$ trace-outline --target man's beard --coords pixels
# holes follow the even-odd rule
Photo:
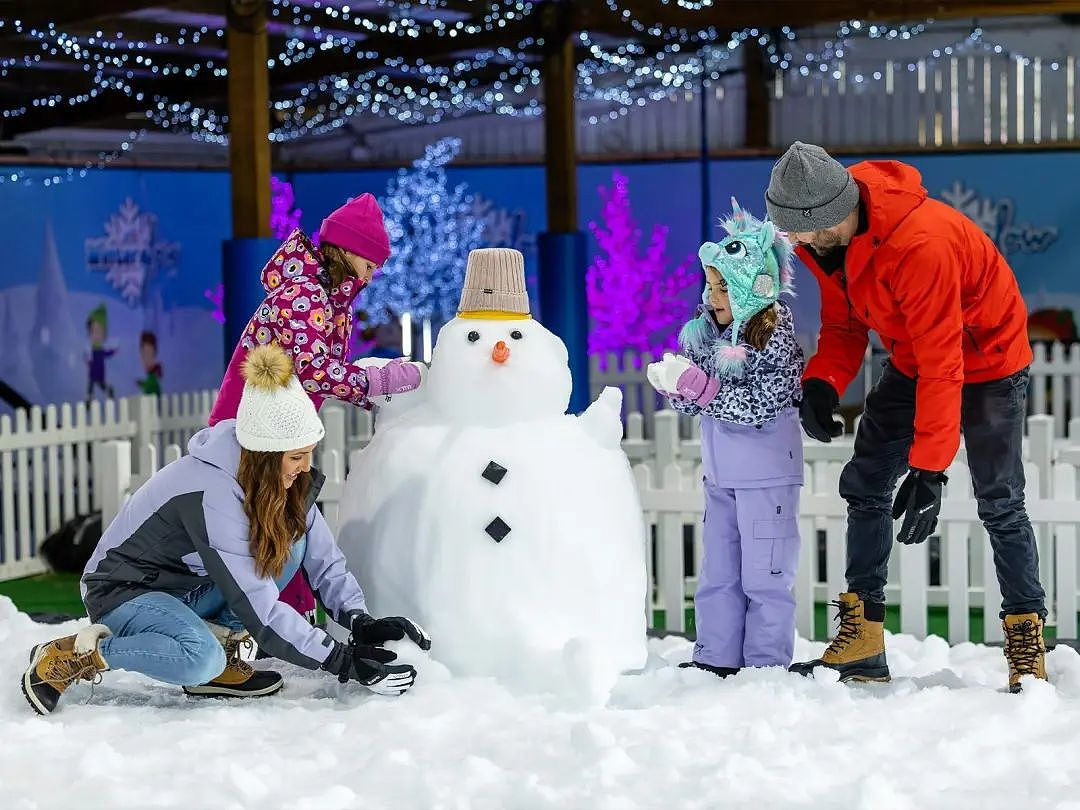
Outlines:
[[[810,243],[811,249],[819,256],[823,257],[833,253],[841,247],[841,242],[839,236],[832,235],[821,243],[815,242]]]

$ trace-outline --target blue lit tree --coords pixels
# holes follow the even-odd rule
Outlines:
[[[466,191],[466,184],[448,187],[445,167],[460,150],[460,139],[444,138],[426,147],[424,156],[415,161],[411,169],[402,169],[389,185],[387,195],[380,201],[393,253],[361,296],[360,306],[366,313],[366,326],[376,326],[407,314],[414,323],[429,321],[438,324],[454,318],[463,283],[468,253],[481,245],[483,222],[474,214],[472,197]]]

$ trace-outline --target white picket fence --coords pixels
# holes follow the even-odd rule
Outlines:
[[[0,580],[32,575],[47,569],[37,551],[42,541],[69,519],[101,508],[113,493],[100,485],[98,448],[106,441],[128,440],[132,455],[127,461],[127,469],[137,482],[146,479],[168,444],[186,445],[189,436],[205,425],[216,394],[215,390],[155,397],[148,396],[46,407],[0,416]]]
[[[54,407],[0,419],[0,580],[38,573],[46,568],[36,552],[41,540],[68,518],[100,508],[107,523],[132,491],[161,465],[179,456],[189,436],[205,424],[215,392],[136,398],[111,403]],[[701,554],[701,452],[697,425],[681,430],[682,416],[664,409],[651,413],[651,436],[644,429],[649,413],[629,413],[623,446],[634,468],[651,543],[649,556],[655,606],[664,609],[667,629],[685,629],[684,612],[694,591]],[[913,548],[897,547],[887,590],[891,602],[900,604],[903,631],[926,634],[926,606],[948,606],[950,641],[968,640],[968,607],[991,606],[986,639],[1000,638],[1000,630],[992,618],[1000,601],[987,538],[978,520],[962,449],[952,470],[942,514],[941,540]],[[1026,447],[1029,511],[1037,527],[1042,558],[1041,575],[1049,596],[1059,636],[1076,637],[1077,583],[1076,529],[1080,524],[1080,493],[1077,489],[1080,441],[1055,437],[1055,416],[1030,417]],[[839,472],[853,450],[849,435],[827,445],[808,442],[804,448],[807,474],[801,509],[802,552],[797,587],[800,632],[812,637],[814,603],[828,600],[843,590],[845,505],[838,495]],[[329,402],[321,413],[327,432],[320,448],[319,465],[328,478],[319,502],[334,526],[350,453],[364,446],[373,434],[371,414]],[[1080,438],[1077,419],[1071,420],[1069,435]],[[940,574],[930,581],[932,555]],[[1053,373],[1045,376],[1053,391]]]
[[[926,636],[929,607],[948,607],[948,640],[954,643],[970,640],[969,608],[985,608],[985,641],[1001,641],[1002,633],[996,618],[1001,602],[989,539],[978,517],[966,464],[956,463],[950,469],[937,536],[928,543],[910,547],[894,544],[886,593],[889,602],[900,606],[902,632]],[[666,630],[685,631],[685,610],[695,588],[702,555],[701,509],[704,497],[699,473],[688,475],[679,464],[668,464],[658,477],[646,463],[634,468],[651,543],[655,569],[650,580],[655,583],[655,606],[664,610]],[[1053,462],[1047,495],[1039,494],[1045,484],[1036,465],[1027,463],[1027,508],[1037,535],[1040,555],[1040,577],[1048,599],[1048,624],[1055,625],[1058,638],[1077,638],[1078,581],[1077,528],[1080,524],[1080,502],[1077,498],[1077,463],[1072,460]],[[814,604],[833,599],[844,590],[846,504],[838,495],[837,484],[843,464],[834,460],[808,464],[800,508],[801,552],[796,584],[797,628],[804,637],[814,638]],[[930,583],[931,551],[936,548],[940,556],[938,582]],[[818,552],[818,537],[824,535],[824,560]],[[692,536],[691,550],[687,551],[686,535]]]
[[[1052,415],[1054,422],[1054,435],[1059,438],[1070,436],[1080,437],[1080,344],[1071,344],[1038,342],[1032,344],[1034,356],[1028,402],[1028,415]],[[612,354],[602,357],[590,356],[590,393],[594,399],[605,386],[619,387],[624,392],[624,414],[642,413],[644,435],[652,436],[653,415],[664,408],[664,400],[656,395],[646,378],[645,367],[659,358],[649,353],[628,352],[622,355]],[[883,353],[868,347],[862,369],[852,384],[857,401],[860,392],[864,395],[879,376]],[[685,417],[680,420],[680,434],[690,436],[694,420]]]

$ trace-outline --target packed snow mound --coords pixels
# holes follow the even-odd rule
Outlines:
[[[610,388],[581,417],[565,414],[571,386],[565,345],[536,321],[455,319],[440,331],[425,383],[418,391],[392,398],[389,409],[379,408],[373,441],[352,457],[340,513],[338,540],[374,614],[410,616],[423,624],[433,637],[432,657],[458,675],[491,675],[518,686],[542,690],[559,683],[585,699],[602,700],[620,673],[644,666],[647,601],[644,524],[629,461],[621,449],[620,392]]]
[[[31,646],[87,624],[37,625],[0,602],[0,721],[4,743],[0,766],[0,806],[8,810],[66,810],[73,807],[156,808],[393,808],[476,807],[527,810],[755,807],[765,809],[812,807],[1014,810],[1018,807],[1075,808],[1080,761],[1075,755],[1080,716],[1080,656],[1063,646],[1048,654],[1049,683],[1027,683],[1021,696],[1003,693],[1007,670],[1000,648],[889,636],[892,684],[853,686],[799,678],[779,670],[749,670],[723,681],[701,671],[674,668],[692,655],[690,642],[675,638],[650,641],[647,668],[619,678],[605,705],[582,704],[572,692],[520,692],[489,678],[458,678],[423,663],[424,653],[411,649],[422,670],[415,687],[401,699],[376,697],[354,684],[340,686],[333,676],[267,661],[286,676],[286,687],[276,696],[245,701],[188,698],[180,689],[125,672],[108,672],[100,685],[79,684],[66,693],[56,714],[38,718],[22,698],[18,684]],[[824,645],[798,642],[798,657],[820,654]]]

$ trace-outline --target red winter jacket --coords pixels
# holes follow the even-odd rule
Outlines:
[[[929,198],[916,168],[897,161],[864,161],[851,167],[867,216],[867,230],[853,238],[847,250],[844,268],[830,275],[824,273],[809,250],[800,246],[796,252],[816,276],[821,290],[821,327],[817,352],[809,362],[803,378],[823,378],[841,394],[861,368],[870,329],[876,330],[898,371],[917,380],[914,444],[908,457],[911,467],[940,472],[950,465],[959,446],[962,385],[1005,378],[1029,365],[1033,357],[1027,335],[1027,312],[1014,275],[996,246],[972,220],[942,202]]]

